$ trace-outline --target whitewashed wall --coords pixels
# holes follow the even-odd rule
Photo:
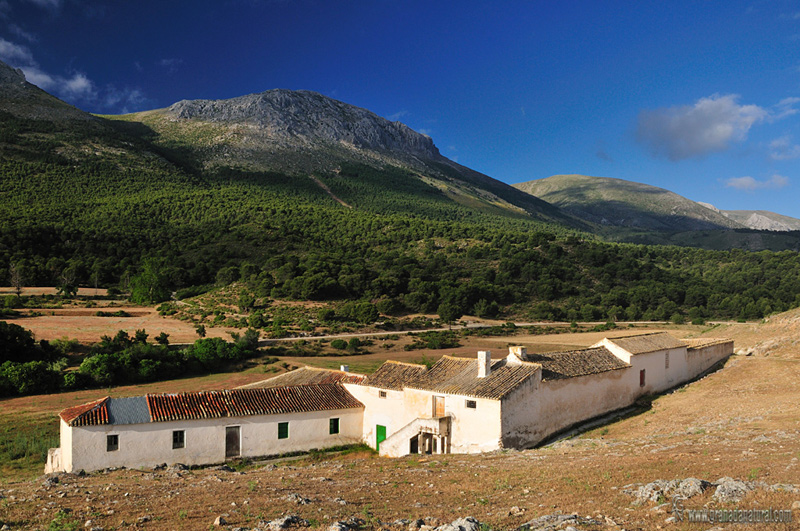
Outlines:
[[[388,437],[416,418],[405,410],[403,391],[385,390],[387,398],[379,398],[380,389],[372,387],[353,384],[343,384],[346,389],[350,393],[365,406],[363,417],[363,427],[361,437],[364,442],[373,448],[376,448],[376,425],[386,426],[386,436]]]
[[[62,423],[62,463],[66,472],[81,470],[87,471],[124,466],[130,468],[155,466],[162,463],[196,465],[219,463],[225,461],[225,435],[227,426],[240,426],[241,457],[253,457],[357,443],[361,442],[363,409],[354,409],[274,415],[223,418],[125,425],[70,427]],[[172,449],[172,434],[173,430],[185,430],[185,448]],[[119,450],[109,452],[106,448],[107,435],[119,434]],[[278,422],[289,422],[289,438],[278,440]],[[340,434],[329,435],[330,418],[340,418]]]
[[[413,389],[406,389],[405,396],[405,403],[407,410],[413,414],[413,418],[426,417],[431,417],[433,412],[433,396],[440,396],[444,398],[445,416],[451,416],[451,430],[450,453],[476,453],[495,450],[500,448],[501,433],[501,402],[497,400],[478,398]],[[466,400],[474,400],[476,404],[476,409],[466,408]]]
[[[693,378],[701,374],[718,362],[725,359],[733,354],[733,341],[727,341],[696,349],[688,349],[687,354],[687,364],[690,377]]]
[[[549,436],[577,423],[631,405],[638,390],[638,382],[636,389],[630,389],[630,368],[566,379],[541,381],[537,388],[527,391],[521,389],[509,395],[503,403],[503,447],[524,448],[533,446]]]

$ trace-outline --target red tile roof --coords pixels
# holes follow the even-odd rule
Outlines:
[[[421,365],[395,361],[391,360],[387,360],[372,374],[360,383],[362,385],[384,389],[395,390],[402,390],[403,387],[417,381],[427,370],[426,365]]]
[[[527,380],[535,376],[542,368],[539,364],[526,362],[510,363],[505,359],[492,362],[490,374],[483,378],[478,378],[478,360],[452,357],[445,355],[414,381],[407,383],[405,387],[450,394],[462,395],[481,398],[502,399]]]
[[[277,414],[359,408],[365,407],[339,384],[319,384],[287,387],[244,389],[173,394],[146,395],[151,421],[156,422],[177,420]]]
[[[104,398],[88,403],[65,409],[60,414],[61,419],[69,425],[74,426],[103,425],[109,423],[109,418],[107,404],[109,397]]]

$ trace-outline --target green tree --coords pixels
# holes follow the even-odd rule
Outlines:
[[[144,261],[141,272],[130,279],[130,300],[137,304],[153,304],[165,301],[170,298],[170,291],[168,283],[168,279],[164,271],[164,266],[163,261],[155,259],[149,259]]]

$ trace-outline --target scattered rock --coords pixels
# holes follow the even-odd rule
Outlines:
[[[693,478],[687,478],[680,482],[674,494],[681,496],[688,499],[696,495],[700,495],[713,485],[709,482],[701,479]]]
[[[522,515],[525,511],[519,507],[518,506],[514,506],[509,509],[508,514],[510,516],[518,516]]]
[[[287,501],[295,503],[299,505],[305,505],[311,503],[312,500],[304,497],[296,493],[289,493],[285,498]]]
[[[581,517],[576,514],[566,515],[555,513],[557,514],[546,515],[530,521],[522,525],[518,530],[531,531],[549,531],[564,530],[566,526],[574,527],[576,525],[581,526],[602,525],[602,523],[587,517]]]
[[[210,470],[218,471],[231,472],[235,472],[235,470],[229,466],[227,465],[218,465],[220,466],[211,467]]]
[[[470,517],[456,519],[450,523],[435,528],[435,531],[480,531],[480,523],[477,519]]]
[[[753,484],[727,477],[723,477],[716,481],[717,487],[712,499],[718,502],[725,503],[738,502],[749,492],[754,489]]]
[[[791,508],[792,511],[800,510],[800,500],[797,500],[792,503]]]
[[[329,531],[347,531],[356,530],[360,529],[365,526],[367,522],[364,520],[356,517],[352,517],[345,521],[338,521],[331,523],[327,529]]]
[[[293,527],[307,527],[310,525],[308,521],[303,519],[296,515],[289,515],[275,519],[266,523],[266,528],[272,531],[276,531]]]
[[[221,526],[229,524],[223,516],[219,516],[214,520],[213,525],[216,526]]]
[[[148,515],[143,515],[145,516],[139,517],[136,522],[140,524],[148,522],[152,520],[152,516]]]

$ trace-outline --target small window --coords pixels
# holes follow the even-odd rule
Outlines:
[[[640,370],[640,387],[644,387],[645,385],[645,369],[641,369],[643,370]]]
[[[477,405],[476,401],[474,400],[466,400],[466,408],[475,409],[476,409]]]
[[[119,435],[107,435],[107,452],[116,451],[119,449]]]
[[[285,439],[289,438],[289,423],[287,422],[279,422],[278,425],[278,439]]]
[[[185,430],[177,430],[172,432],[172,449],[180,449],[185,447]]]
[[[669,369],[670,360],[669,353],[670,352],[666,352],[665,355],[665,368],[668,369]]]
[[[333,435],[334,434],[339,434],[340,430],[340,419],[338,418],[331,418],[329,421],[329,434]]]
[[[386,391],[379,391],[379,398],[386,398],[387,396],[387,395]]]

